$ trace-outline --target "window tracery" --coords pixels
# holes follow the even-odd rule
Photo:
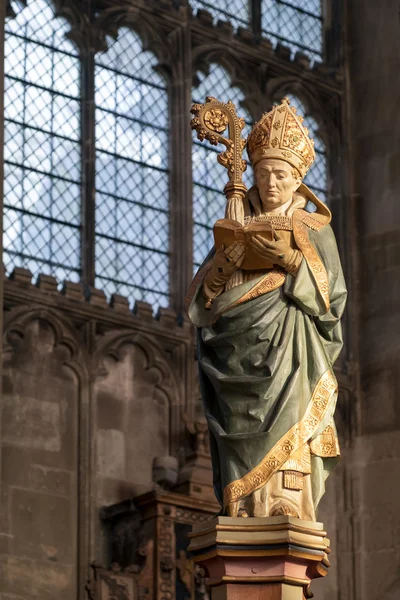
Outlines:
[[[322,61],[323,49],[322,29],[323,23],[321,0],[261,0],[261,27],[263,34],[275,45],[280,42],[291,49],[293,55],[299,51],[309,56],[312,61]]]
[[[60,280],[67,279],[78,282],[80,274],[80,197],[81,191],[80,144],[79,57],[73,44],[64,37],[68,27],[63,21],[54,18],[53,10],[48,0],[37,0],[30,4],[13,19],[7,21],[5,29],[5,110],[4,252],[3,259],[8,272],[18,265],[28,268],[34,276],[45,270]]]
[[[97,54],[95,68],[96,100],[96,286],[105,290],[107,294],[117,293],[158,306],[167,306],[169,302],[169,249],[168,130],[168,103],[165,79],[154,69],[158,61],[152,52],[143,51],[140,37],[128,28],[121,28],[117,39],[105,54]]]

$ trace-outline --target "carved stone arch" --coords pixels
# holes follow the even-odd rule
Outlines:
[[[21,497],[21,506],[40,492],[43,504],[42,512],[46,514],[47,506],[51,509],[46,519],[46,531],[57,531],[59,520],[57,509],[64,510],[65,538],[59,535],[53,543],[58,563],[75,564],[79,597],[83,597],[84,588],[93,554],[93,539],[91,526],[92,508],[92,408],[90,387],[89,358],[73,325],[56,311],[48,308],[22,306],[5,313],[3,350],[3,421],[2,425],[3,451],[7,451],[12,458],[16,452],[23,467],[19,485],[26,489],[27,500]],[[41,522],[39,517],[38,524],[27,543],[41,544],[48,534],[42,539]],[[37,488],[31,473],[47,473],[48,480]],[[12,501],[13,488],[11,483],[5,491]],[[23,544],[24,535],[15,534],[21,538],[18,543]],[[60,506],[56,499],[61,494]]]
[[[210,45],[194,48],[192,52],[192,67],[193,79],[192,84],[195,88],[199,82],[197,75],[198,70],[208,75],[210,71],[210,65],[214,63],[218,64],[226,70],[230,76],[232,87],[238,87],[244,93],[244,100],[240,103],[248,112],[254,121],[258,117],[259,96],[259,88],[252,78],[248,77],[248,71],[244,63],[233,49],[223,44],[218,43]],[[210,96],[214,91],[210,90]]]
[[[90,20],[88,15],[78,1],[74,0],[50,0],[50,4],[54,10],[54,19],[65,19],[71,26],[71,30],[66,33],[66,37],[77,44],[79,48],[79,41],[82,37],[82,33],[87,34]],[[33,4],[34,0],[6,0],[6,18],[15,18],[26,8],[32,3]],[[75,35],[80,32],[79,36]]]
[[[120,29],[124,27],[130,29],[140,37],[142,44],[143,50],[152,52],[157,59],[156,71],[163,76],[168,84],[174,74],[175,65],[171,57],[171,51],[169,45],[165,42],[166,34],[156,22],[152,22],[147,12],[139,6],[130,5],[126,6],[109,7],[102,10],[96,20],[95,25],[99,38],[102,37],[104,41],[103,51],[107,50],[109,44],[106,38],[108,36],[116,40]]]
[[[140,333],[130,332],[126,332],[122,333],[117,331],[106,336],[99,344],[96,350],[95,357],[95,368],[99,376],[105,376],[107,373],[107,366],[105,360],[108,356],[117,361],[121,361],[124,346],[131,344],[140,347],[146,358],[146,368],[153,376],[156,387],[163,392],[166,396],[170,405],[176,405],[180,406],[182,397],[172,366],[166,357],[162,356],[156,341],[150,337]]]
[[[64,20],[70,25],[70,30],[65,33],[65,37],[76,45],[80,52],[93,43],[93,36],[90,30],[90,16],[86,5],[75,0],[50,0],[50,4],[53,6],[54,12],[54,18]]]
[[[88,381],[89,377],[88,364],[88,358],[79,343],[79,339],[72,325],[57,312],[50,309],[34,308],[24,306],[16,308],[5,314],[4,325],[4,331],[3,352],[6,355],[19,347],[19,343],[22,343],[26,329],[30,323],[37,321],[41,321],[48,324],[54,332],[54,349],[58,349],[62,350],[64,364],[72,369],[79,377],[83,381]]]
[[[290,93],[299,98],[306,108],[307,112],[307,116],[314,118],[318,125],[317,134],[324,144],[328,155],[331,155],[334,146],[339,145],[338,130],[331,117],[325,109],[321,99],[316,96],[314,92],[296,78],[290,79],[276,78],[268,81],[266,92],[268,100],[271,104],[279,102],[286,95]]]
[[[97,500],[98,507],[120,501],[148,491],[152,486],[152,461],[157,456],[178,456],[183,438],[183,425],[181,417],[184,394],[176,374],[177,366],[168,357],[168,348],[164,348],[162,339],[127,330],[110,332],[98,339],[94,360],[94,398],[96,414],[97,478],[100,482]]]
[[[15,0],[6,0],[6,18],[15,18],[20,11],[27,7],[27,0],[22,0],[22,2],[18,2]]]

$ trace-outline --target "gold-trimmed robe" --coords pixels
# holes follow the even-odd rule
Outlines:
[[[293,233],[296,244],[303,254],[303,260],[296,277],[274,269],[221,294],[214,302],[211,310],[205,310],[201,282],[210,264],[208,260],[195,279],[189,296],[189,315],[193,323],[199,327],[198,350],[202,395],[209,427],[216,495],[222,507],[239,500],[265,485],[273,473],[285,468],[285,463],[295,458],[302,446],[308,444],[311,450],[311,472],[313,500],[316,507],[324,491],[324,481],[339,455],[333,417],[337,395],[337,386],[332,367],[342,347],[340,319],[345,306],[346,290],[334,235],[331,228],[316,216],[299,209],[293,213]],[[323,443],[329,435],[332,443]]]

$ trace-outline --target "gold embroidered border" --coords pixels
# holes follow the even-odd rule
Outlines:
[[[316,282],[319,291],[324,301],[324,302],[328,311],[330,306],[329,291],[329,282],[326,270],[317,252],[311,243],[308,236],[307,225],[303,222],[302,217],[295,211],[293,218],[293,230],[295,241],[297,245],[303,254],[312,273]]]
[[[285,215],[277,215],[269,213],[263,215],[255,216],[249,216],[244,218],[245,226],[253,223],[266,222],[270,223],[273,228],[277,230],[285,230],[292,231],[293,227],[292,218]]]
[[[274,290],[283,285],[285,281],[285,273],[276,269],[274,269],[268,273],[252,288],[238,300],[236,304],[240,304],[258,297],[264,294]]]
[[[320,221],[315,218],[310,214],[305,211],[304,210],[301,218],[302,222],[306,224],[307,226],[316,231],[320,231],[327,223],[324,223]]]
[[[233,303],[225,308],[215,316],[216,317],[225,312],[245,302],[256,298],[262,295],[270,292],[282,286],[285,281],[285,273],[274,269],[268,273],[254,286],[246,293]]]
[[[311,474],[311,455],[309,443],[304,443],[297,451],[293,453],[290,457],[282,466],[280,470],[284,471],[287,470],[297,471],[306,474]]]
[[[314,455],[325,458],[331,457],[335,457],[340,456],[340,448],[338,439],[335,431],[332,425],[328,425],[321,434],[311,441],[310,446],[311,451]]]
[[[209,261],[197,272],[190,285],[188,291],[186,295],[184,304],[186,312],[188,311],[192,300],[195,294],[197,287],[202,283],[203,279],[207,272],[211,269],[212,265],[212,261]]]
[[[278,471],[281,467],[297,449],[311,438],[316,428],[325,415],[331,399],[337,388],[337,382],[332,372],[328,370],[321,377],[315,388],[310,402],[303,418],[290,429],[275,445],[259,464],[243,477],[230,483],[224,490],[224,502],[225,506],[240,499],[263,486],[270,478],[274,472]]]

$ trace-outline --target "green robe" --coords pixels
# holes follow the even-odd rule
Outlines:
[[[235,302],[256,284],[261,278],[240,285],[222,294],[215,300],[211,311],[204,309],[205,301],[202,292],[201,277],[189,308],[189,317],[198,328],[198,355],[201,391],[209,428],[215,492],[222,507],[228,503],[223,494],[237,482],[242,486],[233,491],[242,496],[264,485],[270,476],[279,469],[283,461],[276,450],[282,441],[284,450],[292,443],[287,438],[288,432],[300,432],[298,424],[305,420],[312,403],[319,399],[318,384],[325,375],[329,375],[331,383],[330,391],[322,390],[328,400],[322,416],[305,423],[313,430],[306,436],[304,426],[298,443],[313,440],[332,422],[337,394],[332,367],[342,347],[341,319],[347,294],[334,234],[330,226],[326,225],[318,231],[308,229],[308,238],[323,263],[329,283],[330,306],[328,311],[314,271],[304,257],[296,277],[286,273],[285,285],[235,306]],[[315,509],[324,491],[324,482],[337,458],[312,455],[312,488]]]

